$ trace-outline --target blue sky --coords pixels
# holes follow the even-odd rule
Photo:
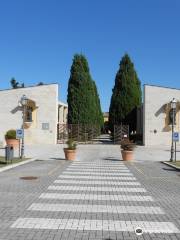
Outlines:
[[[0,89],[10,88],[9,80],[13,77],[20,82],[24,82],[26,86],[35,84],[41,81],[47,83],[58,82],[60,85],[60,101],[66,101],[67,91],[67,87],[73,55],[76,53],[83,53],[87,58],[90,66],[91,74],[97,85],[101,101],[103,111],[108,111],[115,77],[121,57],[127,52],[132,59],[142,84],[152,84],[180,88],[180,82],[180,0],[174,0],[81,0],[33,0],[29,1],[25,0],[0,0]]]

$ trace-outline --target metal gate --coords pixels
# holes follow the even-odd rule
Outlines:
[[[91,143],[93,140],[95,138],[101,134],[101,130],[99,126],[94,125],[76,124],[58,124],[57,127],[57,143],[64,143],[70,138],[80,143]]]
[[[113,135],[114,144],[120,144],[120,143],[125,136],[128,137],[129,137],[129,125],[114,125],[114,135],[113,133],[114,137]]]
[[[101,129],[100,127],[95,125],[75,124],[58,124],[57,127],[57,143],[67,143],[65,142],[69,139],[72,139],[80,143],[95,143],[97,138],[101,135]],[[116,144],[120,144],[120,143],[125,136],[129,137],[129,125],[114,125],[114,132],[112,137],[112,135],[108,136],[113,140],[112,143]]]

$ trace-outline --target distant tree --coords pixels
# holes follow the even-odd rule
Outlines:
[[[19,87],[19,82],[16,81],[15,78],[12,78],[10,82],[13,89],[15,89]]]
[[[101,111],[100,102],[95,82],[92,80],[89,69],[88,63],[86,59],[83,55],[78,55],[77,53],[74,57],[73,62],[71,68],[71,72],[68,85],[68,94],[67,98],[68,106],[68,123],[71,124],[89,124],[94,125],[96,124],[100,126],[102,124],[101,121],[101,116],[102,112]]]
[[[44,83],[42,82],[40,82],[36,85],[39,86],[44,85]]]
[[[10,82],[11,83],[11,87],[14,89],[20,88],[24,88],[25,87],[24,83],[20,84],[18,84],[20,83],[16,81],[15,78],[12,78]]]
[[[115,81],[115,85],[112,91],[112,95],[111,100],[109,111],[109,122],[111,131],[113,131],[113,125],[116,124],[120,124],[121,122],[125,123],[126,116],[137,106],[141,105],[141,95],[142,97],[141,89],[141,85],[140,80],[139,80],[133,64],[128,54],[125,54],[122,59],[120,63],[120,67],[116,75]]]

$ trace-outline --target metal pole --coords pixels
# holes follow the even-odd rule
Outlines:
[[[21,158],[21,139],[19,139],[19,158]]]
[[[170,161],[173,161],[174,159],[174,143],[173,139],[174,133],[174,109],[171,111],[173,111],[172,114],[173,112],[172,117],[172,137],[171,150],[171,156]]]
[[[175,143],[175,163],[176,161],[176,141]]]
[[[114,134],[113,138],[114,143],[115,145],[115,125],[112,127],[114,127],[113,136]]]
[[[24,128],[25,114],[25,107],[23,104],[23,109],[22,113],[23,117],[22,115],[23,121],[22,127],[23,131],[23,136],[22,140],[21,153],[21,159],[24,158]]]

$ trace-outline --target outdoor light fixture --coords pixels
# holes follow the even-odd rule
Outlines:
[[[21,152],[21,158],[25,157],[24,156],[24,124],[25,122],[26,108],[28,100],[29,99],[25,96],[27,95],[23,95],[21,98],[20,103],[22,107],[22,117],[23,121],[22,125],[23,135],[22,139]]]
[[[23,95],[21,98],[20,102],[22,106],[26,106],[27,105],[28,97],[27,99],[26,95]]]
[[[174,128],[175,122],[176,110],[176,106],[177,102],[175,98],[172,98],[174,99],[170,102],[171,110],[170,110],[172,114],[171,120],[172,128],[172,135],[171,150],[171,156],[170,161],[173,161],[174,157],[174,138],[173,140],[174,136]]]
[[[176,107],[177,102],[175,98],[173,98],[173,100],[171,102],[171,108],[175,109]]]

